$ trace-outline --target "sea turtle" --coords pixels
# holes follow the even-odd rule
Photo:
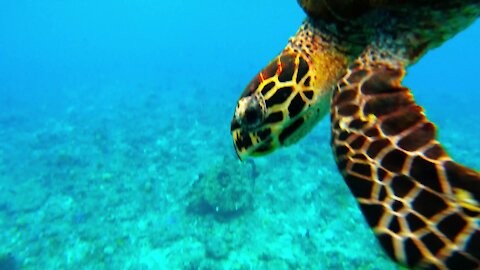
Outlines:
[[[337,165],[348,187],[356,198],[361,210],[385,251],[393,260],[407,267],[430,269],[480,269],[480,173],[453,161],[436,139],[436,127],[425,116],[421,107],[416,104],[409,89],[401,85],[407,67],[413,64],[429,50],[438,46],[475,21],[480,15],[480,0],[297,0],[308,16],[295,36],[290,39],[285,49],[276,57],[249,83],[238,101],[231,125],[231,130],[237,155],[242,160],[252,156],[260,156],[296,142],[309,132],[316,123],[330,111],[331,119],[331,144]]]

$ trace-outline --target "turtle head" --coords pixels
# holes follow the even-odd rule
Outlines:
[[[307,134],[329,110],[329,106],[331,95],[336,84],[345,72],[350,58],[343,49],[339,50],[328,33],[324,34],[307,19],[295,36],[290,39],[285,49],[254,77],[247,86],[238,100],[231,126],[231,130],[237,155],[242,160],[252,156],[261,156],[270,153],[283,146],[294,144]]]
[[[282,146],[293,144],[301,138],[318,122],[319,118],[325,114],[327,107],[321,110],[317,101],[319,96],[314,87],[311,69],[308,61],[302,54],[291,51],[284,51],[255,76],[245,89],[238,101],[231,125],[231,131],[234,141],[234,145],[239,158],[243,160],[250,156],[260,156],[270,153]]]

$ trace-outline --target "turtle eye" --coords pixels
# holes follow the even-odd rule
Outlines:
[[[260,125],[265,117],[265,107],[263,99],[260,95],[256,94],[257,95],[249,96],[245,97],[239,100],[236,110],[235,115],[236,120],[244,129],[249,130],[254,129]]]
[[[247,111],[246,109],[245,114],[244,119],[247,125],[256,125],[261,119],[261,113],[253,108],[247,108]]]

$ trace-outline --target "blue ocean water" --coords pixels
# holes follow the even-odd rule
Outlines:
[[[21,0],[3,3],[0,12],[0,269],[343,269],[393,269],[397,268],[381,250],[337,171],[330,151],[328,119],[324,120],[312,133],[296,145],[242,165],[235,160],[229,126],[237,98],[252,76],[281,50],[303,20],[304,14],[295,1],[193,1],[189,0],[167,1],[142,0],[138,1],[36,1]],[[440,140],[456,160],[475,169],[480,169],[480,129],[478,125],[480,40],[480,22],[476,23],[439,48],[430,52],[416,65],[409,69],[405,84],[413,89],[417,102],[425,107],[427,115],[438,125]],[[229,204],[231,196],[241,196],[234,205]]]

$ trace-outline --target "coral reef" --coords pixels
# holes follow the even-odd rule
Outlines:
[[[222,160],[213,165],[198,177],[191,187],[190,191],[187,195],[188,205],[187,209],[191,212],[199,214],[206,214],[213,213],[215,216],[223,218],[232,217],[252,208],[254,196],[253,197],[255,178],[255,166],[253,162],[242,163],[231,156],[225,156]]]

